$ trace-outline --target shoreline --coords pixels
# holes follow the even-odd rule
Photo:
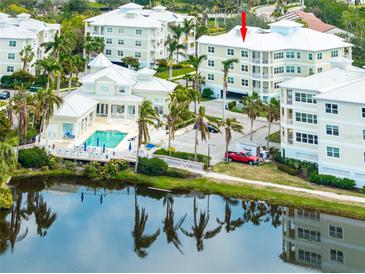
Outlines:
[[[82,180],[81,185],[86,185],[92,187],[116,188],[127,185],[137,185],[167,190],[174,192],[188,192],[192,190],[199,191],[205,194],[214,194],[239,198],[258,200],[263,200],[269,203],[279,205],[306,209],[318,211],[324,213],[342,216],[356,219],[365,220],[365,206],[357,203],[347,202],[324,198],[313,195],[282,190],[271,187],[263,187],[245,184],[235,184],[231,182],[216,181],[208,178],[203,177],[177,178],[162,176],[149,176],[141,174],[136,174],[129,170],[121,171],[109,181],[89,177],[77,171],[63,170],[52,170],[50,171],[33,171],[14,174],[12,179],[16,184],[26,179],[37,179],[41,178],[48,179],[66,178],[70,179],[87,179],[86,183]]]

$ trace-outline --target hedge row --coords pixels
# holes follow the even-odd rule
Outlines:
[[[154,154],[158,155],[162,155],[169,156],[177,158],[186,160],[195,161],[195,157],[194,153],[181,152],[177,151],[171,151],[171,155],[170,155],[168,150],[162,148],[155,151]],[[204,163],[205,167],[208,163],[209,157],[205,155],[201,154],[197,154],[197,161],[203,163]]]
[[[354,180],[353,179],[345,178],[340,178],[330,175],[326,175],[314,173],[313,172],[310,176],[310,181],[317,184],[337,187],[345,189],[352,189],[354,188],[356,184]]]

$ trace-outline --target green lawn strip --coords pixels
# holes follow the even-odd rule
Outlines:
[[[172,77],[182,76],[188,73],[190,73],[194,71],[194,68],[187,67],[185,68],[173,69],[172,73]],[[158,72],[154,75],[157,77],[163,78],[164,79],[168,79],[169,75],[169,70],[165,70],[165,71]]]
[[[303,179],[299,177],[288,174],[280,170],[272,163],[266,163],[256,166],[252,166],[240,163],[220,163],[212,167],[212,171],[219,173],[223,173],[228,175],[250,180],[254,180],[292,186],[315,190],[330,192],[343,195],[348,195],[361,197],[365,197],[364,193],[342,189],[322,186],[314,184]]]
[[[281,142],[280,130],[278,131],[277,131],[271,134],[267,137],[266,138],[266,139],[269,138],[270,142],[279,143]]]
[[[0,107],[2,107],[6,105],[7,105],[7,101],[0,101]]]

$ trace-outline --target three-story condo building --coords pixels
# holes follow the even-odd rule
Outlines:
[[[4,75],[8,75],[22,68],[23,64],[20,53],[25,46],[30,45],[34,53],[34,58],[27,68],[29,72],[34,73],[35,68],[32,65],[35,61],[44,57],[45,55],[44,48],[40,46],[43,42],[47,42],[53,40],[55,36],[60,29],[60,25],[56,24],[49,24],[38,20],[32,19],[30,15],[25,13],[17,15],[16,17],[11,17],[6,14],[0,13],[0,78]]]
[[[105,46],[104,55],[111,61],[115,63],[120,63],[122,58],[128,56],[138,58],[142,67],[151,67],[157,59],[164,59],[168,56],[168,52],[165,43],[168,36],[174,36],[170,27],[174,25],[182,25],[185,20],[195,20],[194,17],[174,13],[166,10],[166,8],[161,6],[154,7],[153,9],[143,9],[143,6],[134,3],[130,3],[122,6],[117,9],[86,20],[85,33],[94,37],[102,37],[105,42]],[[180,38],[180,43],[184,43],[188,48],[186,53],[191,54],[195,51],[195,34],[192,30],[188,36],[182,35]]]
[[[354,179],[359,187],[365,185],[365,70],[353,67],[350,60],[338,60],[333,60],[332,69],[312,76],[295,78],[280,84],[282,89],[281,96],[281,153],[285,157],[318,163],[319,173]]]
[[[262,99],[266,101],[279,95],[279,83],[298,76],[305,76],[321,72],[330,68],[330,59],[334,57],[346,57],[351,58],[351,44],[347,43],[341,38],[333,35],[321,33],[304,27],[298,23],[286,20],[270,24],[270,29],[263,29],[255,27],[249,27],[244,42],[241,35],[240,26],[237,26],[227,33],[215,36],[203,36],[197,40],[198,44],[198,51],[200,55],[207,55],[207,60],[200,66],[200,71],[206,82],[205,87],[211,88],[214,92],[216,97],[222,97],[223,80],[222,61],[235,57],[239,62],[234,64],[230,69],[227,80],[228,84],[228,93],[243,94],[251,94],[254,90],[260,93]]]

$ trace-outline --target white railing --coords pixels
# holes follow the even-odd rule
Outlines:
[[[204,164],[199,162],[196,162],[188,160],[181,159],[163,155],[153,155],[153,157],[157,157],[164,161],[168,164],[169,167],[173,167],[183,169],[193,170],[203,172],[204,170]]]

